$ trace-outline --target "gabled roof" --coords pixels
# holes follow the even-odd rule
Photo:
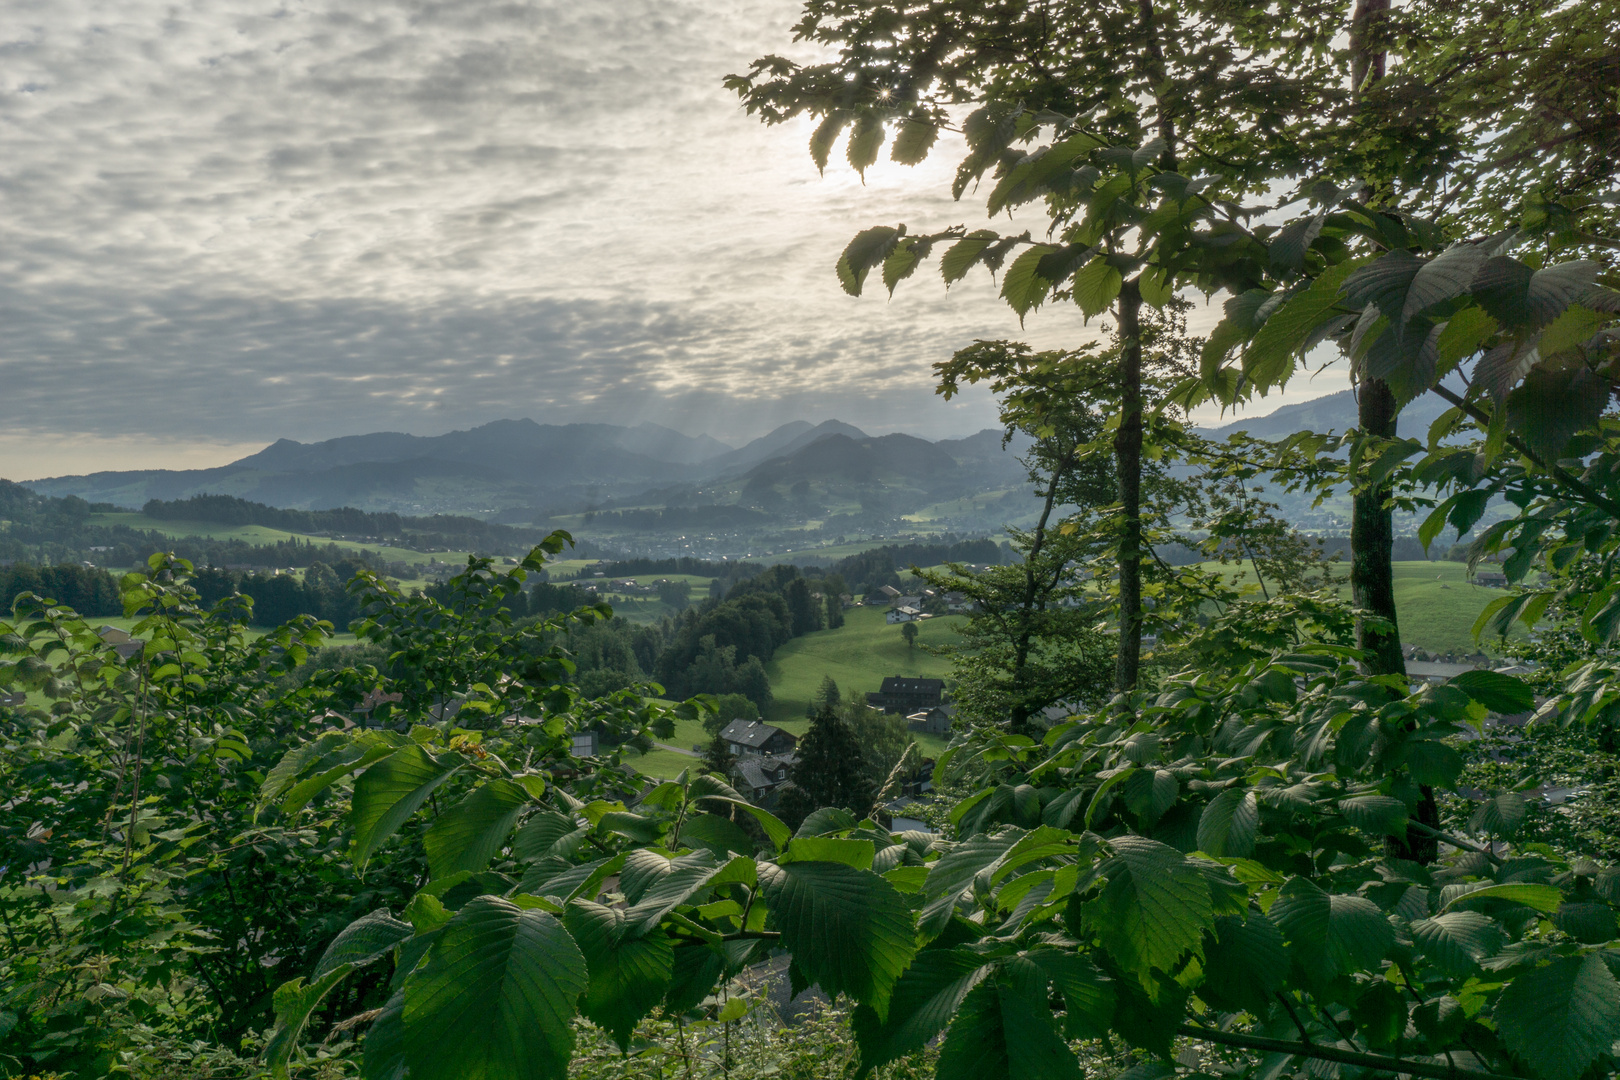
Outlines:
[[[752,748],[762,747],[776,735],[780,734],[796,742],[792,735],[761,721],[748,721],[737,719],[728,724],[719,734],[724,741]]]
[[[781,779],[776,779],[775,774],[778,769],[788,768],[797,763],[797,758],[792,755],[783,755],[775,757],[750,757],[738,761],[735,768],[745,784],[754,789],[766,789],[775,787],[786,782],[786,775]]]
[[[903,693],[918,693],[937,694],[943,691],[944,683],[941,679],[904,677],[900,676],[890,676],[883,679],[880,692],[884,694]]]

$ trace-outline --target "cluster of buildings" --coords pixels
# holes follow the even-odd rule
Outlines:
[[[891,624],[920,621],[938,614],[950,614],[965,613],[971,609],[973,603],[966,595],[959,592],[924,589],[915,594],[905,594],[895,587],[885,585],[867,595],[867,603],[884,603],[888,605],[886,621]]]

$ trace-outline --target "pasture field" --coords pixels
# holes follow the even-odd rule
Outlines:
[[[469,553],[456,551],[428,553],[398,547],[343,540],[334,540],[257,525],[229,525],[198,521],[166,521],[149,518],[137,511],[91,514],[91,524],[120,525],[143,531],[155,531],[171,538],[201,537],[227,541],[235,540],[254,545],[267,545],[294,539],[319,545],[334,544],[343,549],[356,552],[369,550],[388,560],[425,565],[432,559],[463,565]]]
[[[1480,613],[1490,601],[1505,594],[1503,590],[1473,584],[1469,581],[1465,564],[1453,562],[1400,561],[1394,564],[1395,588],[1401,640],[1433,653],[1492,651],[1493,641],[1474,642],[1471,630]],[[1206,563],[1205,568],[1224,570],[1229,579],[1235,575],[1240,583],[1253,583],[1254,577],[1247,565]],[[1351,591],[1347,582],[1338,591],[1348,600]],[[1519,626],[1513,636],[1525,633]],[[1340,573],[1347,573],[1347,568],[1341,565]]]
[[[845,611],[846,624],[838,629],[813,632],[782,645],[766,668],[774,699],[765,719],[799,735],[807,725],[806,711],[825,675],[833,677],[845,697],[878,690],[884,676],[897,675],[943,678],[949,673],[950,659],[925,651],[924,647],[953,644],[960,640],[951,628],[965,621],[959,616],[943,616],[918,623],[919,635],[916,649],[909,648],[901,636],[901,626],[886,624],[884,608],[858,607]]]

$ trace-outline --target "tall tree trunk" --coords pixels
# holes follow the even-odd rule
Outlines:
[[[1351,596],[1359,613],[1356,620],[1356,645],[1367,654],[1365,665],[1368,675],[1406,674],[1397,622],[1392,563],[1393,539],[1392,511],[1386,505],[1391,487],[1383,483],[1354,495],[1351,526]],[[1359,383],[1358,425],[1368,437],[1394,438],[1398,408],[1389,386],[1381,380],[1365,379]]]
[[[1121,347],[1120,362],[1121,419],[1113,441],[1122,524],[1118,543],[1120,595],[1119,636],[1115,675],[1115,690],[1125,692],[1135,689],[1139,680],[1142,627],[1141,563],[1142,546],[1141,501],[1141,462],[1143,434],[1141,382],[1142,378],[1141,296],[1137,280],[1124,282],[1117,303]]]
[[[1393,513],[1386,505],[1391,490],[1388,484],[1378,484],[1353,497],[1351,535],[1351,581],[1353,601],[1358,611],[1356,622],[1356,645],[1365,653],[1364,667],[1369,675],[1405,675],[1393,585]],[[1358,96],[1386,74],[1386,55],[1373,41],[1377,33],[1376,23],[1388,12],[1391,0],[1356,0],[1350,32],[1352,89]],[[1358,387],[1358,424],[1366,436],[1394,438],[1399,408],[1388,385],[1380,379],[1362,379]],[[1432,835],[1411,830],[1402,835],[1386,837],[1386,855],[1425,864],[1438,859],[1438,842]],[[1422,786],[1413,817],[1420,825],[1439,828],[1438,804],[1431,787]]]

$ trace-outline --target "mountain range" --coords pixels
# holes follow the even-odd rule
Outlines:
[[[731,489],[813,479],[865,483],[960,476],[967,483],[989,480],[994,472],[1014,481],[1021,474],[1012,455],[1000,452],[1000,432],[990,430],[968,439],[935,443],[905,435],[872,436],[842,421],[792,422],[736,448],[706,435],[692,437],[659,425],[543,424],[527,419],[494,421],[469,430],[428,437],[389,432],[344,437],[308,444],[285,439],[227,465],[209,469],[112,471],[28,481],[35,492],[137,508],[150,499],[181,500],[197,494],[226,494],[289,509],[322,509],[342,506],[403,513],[488,511],[517,507],[594,505],[630,499],[649,490],[679,490],[698,485]]]
[[[812,485],[822,502],[868,498],[874,489],[907,494],[900,502],[919,504],[1022,486],[1026,476],[1016,457],[1029,444],[1023,439],[1004,449],[999,429],[933,442],[900,433],[875,437],[839,420],[791,422],[736,448],[707,435],[689,436],[661,425],[547,424],[521,419],[495,421],[472,429],[425,437],[385,431],[304,444],[286,438],[227,465],[209,469],[112,471],[26,482],[36,492],[138,508],[150,499],[184,499],[196,494],[225,494],[289,509],[322,509],[346,506],[369,511],[495,513],[504,521],[591,507],[745,503],[767,507],[778,505],[794,485]],[[1219,438],[1241,428],[1274,439],[1301,429],[1343,430],[1355,423],[1355,399],[1345,391],[1206,431]],[[1402,413],[1402,434],[1420,434],[1446,405],[1429,394]]]

